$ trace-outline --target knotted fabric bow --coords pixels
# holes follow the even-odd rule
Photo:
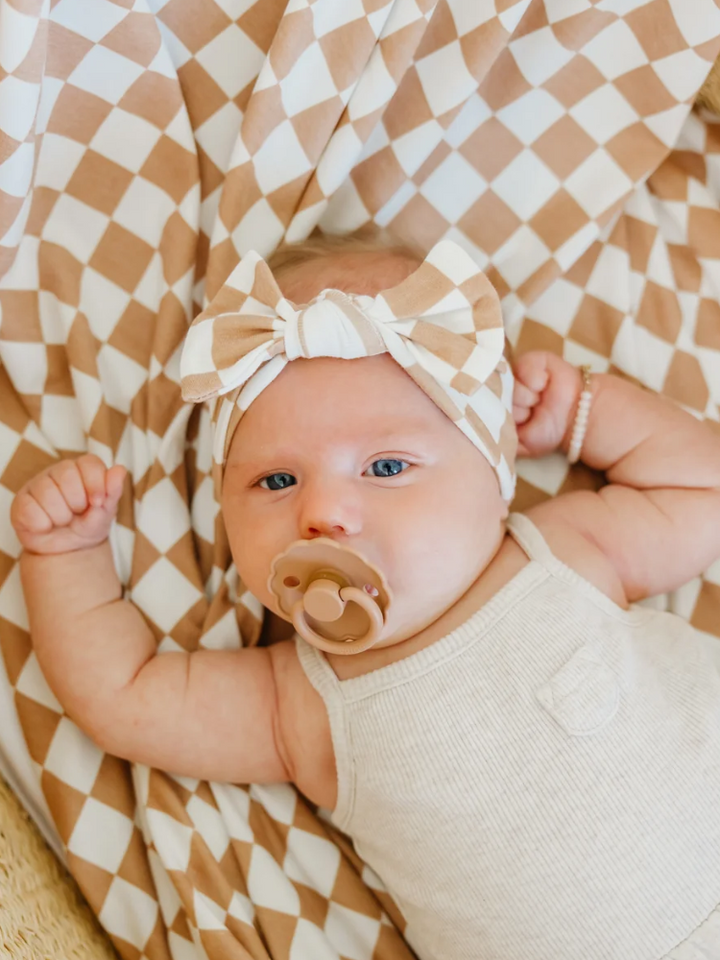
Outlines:
[[[286,364],[297,358],[331,357],[352,360],[388,352],[480,451],[496,473],[503,498],[509,502],[514,494],[517,438],[512,413],[513,376],[504,354],[505,339],[498,294],[470,256],[453,241],[444,240],[435,245],[420,266],[399,284],[374,296],[356,295],[327,288],[307,304],[297,305],[285,298],[264,259],[253,251],[247,252],[206,310],[196,317],[188,331],[181,358],[182,395],[187,402],[214,401],[213,468],[218,491],[231,440],[242,415],[258,395],[278,376]]]

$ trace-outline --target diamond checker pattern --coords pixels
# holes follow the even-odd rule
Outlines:
[[[386,892],[341,835],[292,788],[205,784],[126,764],[102,754],[74,727],[46,686],[31,650],[16,565],[19,548],[6,518],[11,498],[24,481],[58,457],[89,450],[131,471],[112,540],[119,571],[163,649],[231,647],[258,642],[261,610],[236,577],[212,492],[209,414],[181,405],[177,354],[188,323],[249,247],[267,255],[283,239],[301,239],[316,226],[340,233],[373,221],[428,248],[445,235],[461,243],[487,272],[501,294],[509,335],[517,352],[541,346],[635,380],[720,423],[720,121],[689,108],[720,48],[720,3],[655,0],[618,4],[560,0],[144,0],[60,0],[52,5],[0,0],[4,40],[0,47],[0,510],[0,648],[13,700],[38,780],[24,785],[47,803],[71,870],[123,959],[250,958],[409,958],[400,916]],[[523,465],[517,507],[597,481],[588,471],[550,459]],[[720,571],[717,567],[664,602],[703,630],[720,635]]]

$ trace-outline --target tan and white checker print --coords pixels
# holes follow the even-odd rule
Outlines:
[[[713,117],[690,114],[690,105],[720,48],[720,3],[711,0],[144,0],[0,0],[0,646],[4,668],[0,696],[15,706],[35,774],[22,781],[26,794],[48,807],[72,872],[124,958],[400,959],[411,955],[388,917],[397,917],[381,885],[291,787],[240,787],[187,781],[122,763],[97,751],[60,710],[31,652],[8,511],[12,496],[27,478],[57,457],[89,449],[131,471],[113,540],[119,572],[164,649],[233,646],[257,642],[261,611],[236,578],[213,493],[210,416],[180,403],[179,348],[190,320],[220,286],[248,248],[267,254],[284,238],[299,239],[317,225],[340,233],[372,220],[427,248],[445,236],[459,242],[486,271],[501,295],[508,330],[517,350],[543,345],[599,369],[616,369],[717,423],[720,418],[720,128]],[[517,506],[598,480],[554,457],[523,465]],[[720,635],[720,567],[667,601],[700,629]],[[0,732],[5,757],[14,734],[10,725]]]

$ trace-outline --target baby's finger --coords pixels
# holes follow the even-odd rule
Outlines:
[[[96,506],[100,506],[104,503],[106,494],[105,485],[106,469],[105,464],[96,456],[89,453],[80,457],[76,462],[82,478],[90,503]]]
[[[548,383],[550,373],[549,364],[550,355],[544,351],[532,351],[521,356],[514,365],[514,372],[516,385],[523,385],[530,390],[538,394],[542,393]]]
[[[72,521],[73,513],[57,485],[48,473],[43,473],[29,484],[29,492],[46,513],[55,526],[66,526]]]
[[[71,510],[77,515],[83,512],[88,508],[88,499],[81,475],[76,462],[71,460],[63,460],[51,467],[48,472],[62,493]]]
[[[105,505],[108,509],[115,510],[122,495],[123,489],[125,485],[125,479],[128,471],[117,463],[110,468],[105,476],[105,491],[108,499]]]
[[[514,385],[513,404],[523,407],[530,407],[534,406],[538,403],[540,398],[539,394],[522,383],[516,381]]]
[[[121,497],[127,472],[126,468],[120,465],[115,465],[108,470],[105,478],[106,488],[106,495],[114,502],[118,501]]]
[[[531,416],[532,410],[530,407],[520,406],[516,404],[513,404],[512,412],[514,421],[516,425],[520,425],[526,423]]]
[[[552,405],[541,404],[534,409],[532,418],[520,428],[519,437],[520,443],[534,456],[551,452],[556,449],[563,435],[564,430],[562,422],[557,419],[557,409]]]
[[[34,533],[40,533],[49,532],[53,527],[52,520],[28,491],[18,494],[11,507],[11,522],[16,529]]]

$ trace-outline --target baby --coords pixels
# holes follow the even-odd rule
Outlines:
[[[34,647],[48,682],[70,716],[104,749],[128,760],[199,778],[243,783],[291,781],[351,836],[360,855],[380,874],[407,920],[407,940],[423,960],[720,960],[720,645],[675,616],[636,606],[636,601],[680,586],[720,557],[720,436],[681,409],[612,375],[586,375],[549,352],[528,353],[516,362],[513,395],[497,297],[463,249],[445,240],[421,261],[404,246],[377,247],[350,239],[311,246],[270,268],[255,253],[245,256],[218,299],[191,327],[182,364],[185,397],[214,400],[216,483],[232,551],[242,581],[270,611],[279,609],[268,583],[274,559],[296,541],[325,539],[360,552],[385,578],[393,597],[377,643],[357,654],[325,653],[296,636],[252,650],[157,654],[154,635],[121,590],[107,539],[126,471],[90,455],[60,462],[27,484],[13,502],[12,521],[23,548],[21,572]],[[520,514],[509,514],[517,440],[521,456],[538,457],[560,450],[607,474],[602,490],[566,493]]]

